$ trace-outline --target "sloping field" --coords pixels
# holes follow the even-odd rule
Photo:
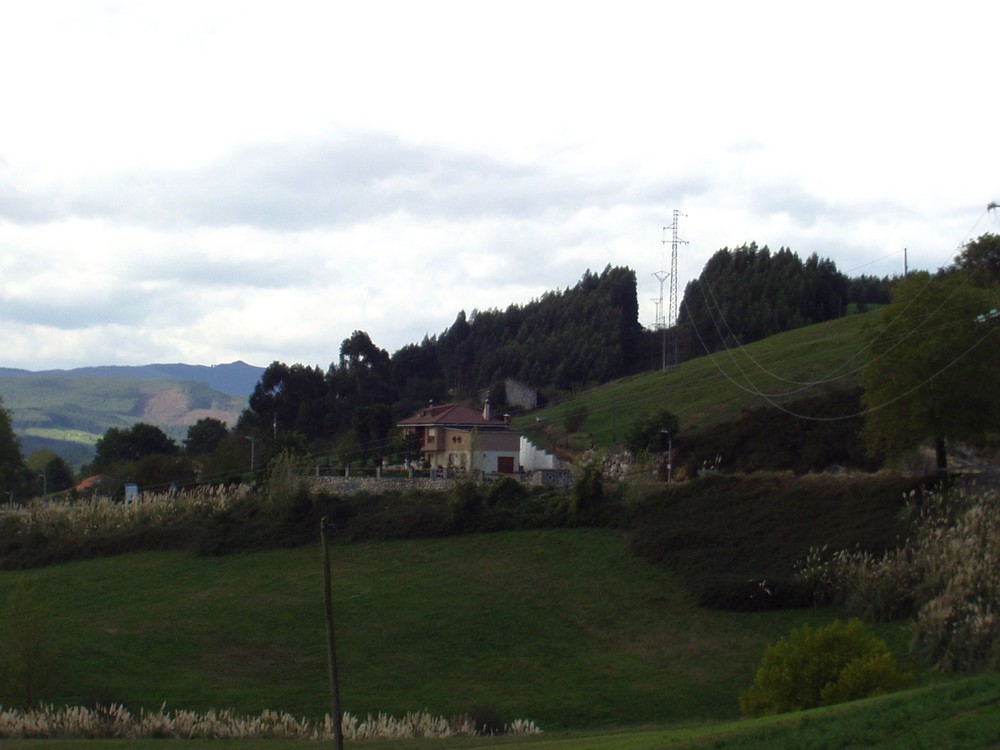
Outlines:
[[[736,718],[738,693],[749,684],[764,648],[799,624],[828,622],[836,612],[811,610],[747,614],[696,609],[668,574],[628,554],[620,534],[608,531],[561,530],[498,533],[433,540],[358,544],[334,548],[333,590],[344,709],[356,714],[425,710],[444,716],[486,709],[508,721],[527,717],[546,729],[625,726],[654,722],[686,723]],[[51,700],[56,703],[119,700],[133,708],[205,709],[230,707],[253,714],[268,707],[318,717],[328,708],[319,546],[221,558],[198,558],[182,553],[143,553],[0,575],[0,597],[23,576],[52,613],[53,641],[63,656],[62,674]],[[898,647],[906,640],[900,628],[890,626],[881,631]]]
[[[692,434],[737,417],[742,410],[803,399],[831,389],[847,389],[858,385],[863,352],[861,333],[864,326],[874,321],[877,311],[846,317],[776,335],[743,347],[735,347],[691,360],[669,370],[644,373],[583,391],[572,398],[515,421],[515,426],[523,430],[537,424],[561,425],[570,406],[581,401],[587,409],[588,417],[583,429],[599,447],[621,443],[629,427],[637,420],[661,409],[667,409],[679,417],[681,431]]]

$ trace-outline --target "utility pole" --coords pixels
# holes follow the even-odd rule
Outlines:
[[[255,436],[244,436],[251,444],[251,463],[250,468],[251,476],[253,476],[255,469]]]
[[[672,480],[672,435],[670,431],[666,429],[661,429],[661,434],[666,434],[668,441],[667,470],[667,483],[670,484]]]
[[[678,338],[676,328],[678,320],[678,307],[679,303],[677,286],[678,272],[678,244],[687,244],[687,242],[678,238],[678,221],[681,214],[679,210],[674,209],[672,223],[671,262],[669,300],[669,307],[667,323],[668,328],[674,329],[673,344],[673,366],[678,364],[677,340]]]
[[[667,329],[676,328],[678,320],[678,293],[677,289],[678,269],[678,246],[687,242],[678,238],[678,225],[679,217],[684,215],[674,208],[672,224],[663,228],[663,238],[660,243],[665,247],[667,243],[667,230],[671,229],[671,250],[670,271],[659,271],[652,274],[659,282],[660,286],[659,300],[654,300],[656,304],[656,316],[655,329],[662,331],[662,369],[667,369],[668,362]],[[675,329],[673,340],[672,365],[678,364],[677,334]],[[663,283],[669,278],[669,296],[668,303],[664,307]]]
[[[333,726],[334,739],[337,750],[343,750],[344,746],[342,723],[343,719],[339,691],[339,681],[336,658],[332,604],[329,541],[327,537],[327,530],[333,528],[325,515],[320,522],[321,542],[323,553],[323,569],[325,610],[328,658],[328,668],[331,697],[331,711]]]

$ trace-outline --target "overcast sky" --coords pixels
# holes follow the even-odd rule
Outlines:
[[[681,210],[678,290],[697,275],[714,251],[751,242],[832,259],[848,275],[900,273],[906,247],[911,270],[949,263],[963,242],[1000,226],[988,203],[1000,199],[998,115],[1000,8],[996,3],[526,2],[115,2],[0,2],[0,366],[34,370],[107,364],[273,362],[329,366],[342,340],[359,328],[389,352],[447,329],[459,311],[522,304],[611,264],[636,270],[642,324],[653,326],[659,286],[653,272],[669,269],[671,212]]]

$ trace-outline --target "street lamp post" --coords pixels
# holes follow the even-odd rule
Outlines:
[[[255,455],[254,451],[255,447],[255,436],[243,436],[251,442],[251,475],[253,475],[255,468]]]
[[[672,435],[670,431],[662,428],[661,433],[667,435],[668,439],[668,448],[667,471],[667,479],[668,485],[672,480]]]

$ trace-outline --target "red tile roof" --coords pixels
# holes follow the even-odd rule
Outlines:
[[[445,404],[426,407],[416,415],[400,421],[397,425],[402,427],[433,426],[461,427],[468,428],[475,427],[508,428],[509,424],[503,420],[485,420],[482,413],[470,407],[458,404]]]

